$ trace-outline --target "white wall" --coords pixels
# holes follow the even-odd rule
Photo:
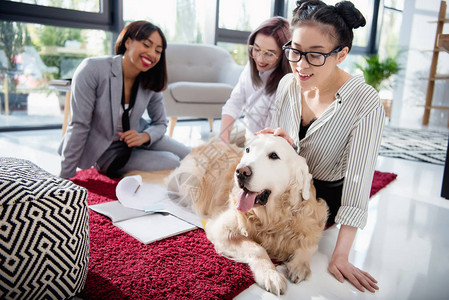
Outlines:
[[[440,4],[440,0],[406,0],[403,13],[403,19],[399,43],[399,47],[404,51],[400,59],[404,69],[399,73],[396,87],[394,93],[394,99],[391,124],[396,126],[417,127],[421,126],[424,110],[424,106],[427,88],[427,81],[419,78],[428,77],[429,73],[432,56],[432,52],[425,50],[432,50],[435,42],[436,28],[436,23],[428,23],[437,19]],[[436,81],[433,100],[433,105],[449,106],[449,81]],[[449,119],[449,111],[439,110],[432,110],[431,113],[429,127],[446,127]],[[441,52],[439,55],[437,73],[449,74],[449,53]],[[449,22],[444,27],[443,33],[449,33]]]

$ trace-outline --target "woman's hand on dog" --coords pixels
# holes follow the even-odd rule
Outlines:
[[[290,144],[291,145],[293,145],[294,141],[288,134],[286,131],[281,128],[271,129],[273,128],[267,128],[255,133],[255,135],[264,134],[273,134],[274,136],[278,136],[282,137],[287,140]]]

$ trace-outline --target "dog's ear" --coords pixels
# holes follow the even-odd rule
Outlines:
[[[299,184],[302,191],[302,198],[307,201],[310,197],[310,191],[312,176],[309,172],[309,169],[306,162],[305,158],[302,157],[298,155],[297,159],[296,168],[296,177],[298,184]]]

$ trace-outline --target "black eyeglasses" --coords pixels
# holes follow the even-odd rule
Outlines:
[[[299,62],[302,58],[302,56],[305,56],[306,60],[310,65],[315,66],[321,66],[325,64],[326,58],[341,51],[344,47],[340,46],[334,50],[328,53],[314,52],[303,52],[299,50],[290,47],[293,41],[288,41],[282,48],[288,61],[293,62]]]

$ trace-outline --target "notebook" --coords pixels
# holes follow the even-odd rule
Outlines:
[[[201,219],[189,209],[178,204],[171,199],[168,195],[168,191],[160,185],[144,183],[140,175],[124,177],[118,184],[116,188],[116,193],[118,201],[113,201],[89,206],[89,208],[110,218],[113,224],[125,232],[129,234],[141,242],[147,244],[169,237],[183,233],[198,228],[203,228]]]

